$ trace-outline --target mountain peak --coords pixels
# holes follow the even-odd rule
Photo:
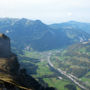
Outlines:
[[[35,22],[39,23],[43,23],[39,20],[35,20]]]

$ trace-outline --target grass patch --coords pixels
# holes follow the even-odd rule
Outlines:
[[[50,75],[54,73],[50,70],[48,65],[47,62],[43,61],[45,62],[40,62],[36,65],[38,65],[37,73],[37,77],[38,75],[39,77],[45,75]]]
[[[47,82],[50,87],[54,87],[53,86],[57,88],[57,90],[68,90],[63,87],[71,82],[64,80],[60,80],[56,78],[44,78],[44,81]]]

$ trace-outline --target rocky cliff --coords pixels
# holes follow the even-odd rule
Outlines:
[[[28,75],[27,74],[25,69],[20,69],[20,66],[17,59],[17,56],[11,52],[10,45],[10,40],[6,35],[2,34],[0,34],[0,90],[54,90],[54,88],[45,87],[41,85],[32,77]]]
[[[10,39],[6,36],[4,34],[0,34],[0,57],[9,57],[11,53],[10,50]]]

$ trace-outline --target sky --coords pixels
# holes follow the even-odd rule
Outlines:
[[[90,22],[90,0],[0,0],[0,17],[2,18],[6,17],[13,18],[26,18],[34,20],[38,19],[41,20],[45,23],[49,24],[53,23],[57,23],[69,21],[73,20],[83,22]]]

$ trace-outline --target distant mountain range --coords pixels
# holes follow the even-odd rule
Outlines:
[[[85,23],[73,21],[71,21],[62,23],[51,24],[50,27],[56,29],[62,29],[60,28],[67,29],[75,29],[82,30],[90,34],[90,23]]]
[[[12,46],[18,49],[29,50],[34,49],[32,50],[42,51],[46,50],[62,48],[72,44],[75,43],[86,41],[90,38],[90,30],[89,30],[90,28],[89,23],[81,23],[72,21],[64,23],[58,24],[47,25],[42,22],[39,20],[29,20],[24,18],[20,19],[15,18],[11,19],[13,18],[1,18],[0,21],[0,32],[3,33],[4,33],[11,38]]]

